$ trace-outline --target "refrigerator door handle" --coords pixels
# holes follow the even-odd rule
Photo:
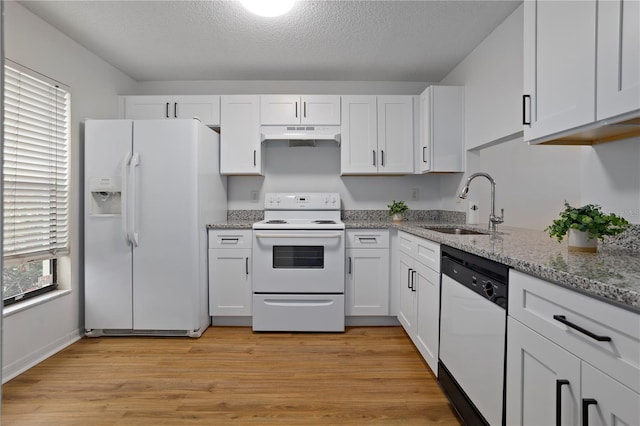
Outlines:
[[[139,153],[137,152],[133,154],[130,165],[130,175],[131,179],[130,183],[131,191],[131,201],[129,205],[129,211],[128,215],[129,221],[129,238],[133,247],[138,247],[138,233],[136,230],[136,226],[137,190],[137,176],[136,169],[140,163]]]
[[[122,204],[121,207],[122,229],[125,241],[130,245],[132,243],[130,239],[129,230],[128,206],[129,206],[128,198],[129,194],[128,184],[129,174],[129,167],[131,162],[132,156],[131,152],[127,152],[124,157],[122,163],[121,171],[122,175],[122,187],[121,200]]]

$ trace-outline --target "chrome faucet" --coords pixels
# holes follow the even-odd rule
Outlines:
[[[493,233],[497,230],[497,225],[504,222],[504,209],[501,209],[501,216],[495,216],[495,181],[489,174],[482,172],[478,172],[470,175],[461,191],[457,196],[462,199],[466,199],[469,189],[470,182],[475,178],[479,176],[486,177],[489,181],[491,185],[491,212],[489,218],[489,227]]]

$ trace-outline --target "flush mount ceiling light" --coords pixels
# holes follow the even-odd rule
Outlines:
[[[265,17],[275,17],[280,16],[288,12],[292,7],[295,1],[296,0],[240,0],[240,3],[248,10],[257,15]]]

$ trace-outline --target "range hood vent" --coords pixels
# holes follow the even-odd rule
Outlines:
[[[294,126],[261,126],[261,141],[278,140],[297,141],[289,146],[313,146],[320,141],[330,141],[340,143],[340,126],[336,125],[330,126],[309,126],[298,125]]]

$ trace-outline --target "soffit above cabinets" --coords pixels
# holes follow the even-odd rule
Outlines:
[[[20,1],[20,4],[134,79],[141,81],[201,80],[434,81],[439,81],[521,4],[521,0],[483,1],[298,1],[289,14],[277,18],[265,19],[247,12],[237,1],[108,1],[59,1]]]

